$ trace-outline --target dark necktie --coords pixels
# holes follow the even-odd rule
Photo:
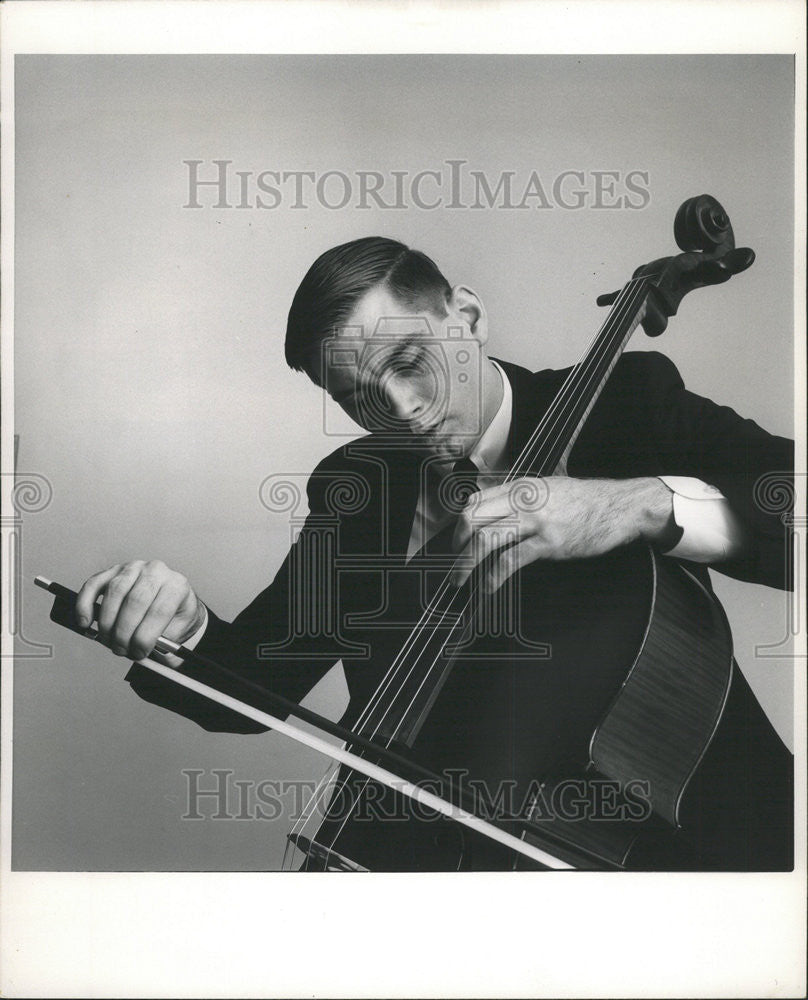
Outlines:
[[[470,496],[477,490],[478,469],[468,457],[464,457],[455,463],[451,471],[440,483],[440,495],[446,509],[453,514],[451,520],[438,532],[427,541],[420,551],[421,554],[432,555],[444,555],[453,553],[452,541],[458,515],[466,505]]]

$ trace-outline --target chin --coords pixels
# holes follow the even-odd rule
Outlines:
[[[467,442],[460,439],[444,439],[433,444],[430,449],[431,453],[446,463],[452,464],[462,457],[466,455],[470,449]]]

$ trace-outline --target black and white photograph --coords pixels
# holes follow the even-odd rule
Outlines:
[[[771,11],[772,40],[678,43],[598,39],[596,24],[633,26],[653,4],[579,4],[577,37],[557,4],[177,4],[91,4],[53,3],[49,28],[14,1],[3,8],[3,764],[4,996],[798,996],[804,989],[805,715],[804,188],[804,32],[798,3],[744,5],[752,21]],[[737,17],[740,4],[698,19],[691,4],[666,4],[697,36]]]

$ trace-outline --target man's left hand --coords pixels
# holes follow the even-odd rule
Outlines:
[[[662,537],[670,527],[672,516],[672,493],[660,479],[650,477],[630,480],[580,479],[557,476],[541,478],[526,477],[480,491],[472,496],[460,516],[454,537],[454,550],[461,554],[451,580],[460,587],[476,567],[495,551],[483,580],[484,590],[494,592],[518,569],[538,559],[561,560],[594,557],[641,538],[651,543]]]

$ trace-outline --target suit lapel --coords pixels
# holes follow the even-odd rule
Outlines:
[[[371,501],[359,514],[351,518],[349,549],[375,555],[381,554],[395,556],[406,554],[417,503],[421,458],[417,452],[396,445],[371,434],[346,446],[345,454],[353,469],[367,480]]]
[[[504,371],[511,385],[513,396],[512,418],[507,449],[509,467],[514,465],[524,447],[533,433],[539,421],[548,408],[566,375],[566,371],[558,372],[549,369],[534,374],[521,367],[496,359]]]
[[[378,521],[372,533],[380,540],[384,537],[383,518],[387,523],[388,551],[393,556],[406,556],[418,499],[424,456],[414,450],[390,447],[380,443],[370,449],[374,460],[383,468],[386,485],[382,487],[382,502],[375,511]],[[535,374],[521,367],[497,359],[509,380],[513,394],[512,420],[508,438],[507,453],[510,466],[514,464],[564,379],[566,372],[544,371]],[[371,444],[371,437],[362,441]]]

